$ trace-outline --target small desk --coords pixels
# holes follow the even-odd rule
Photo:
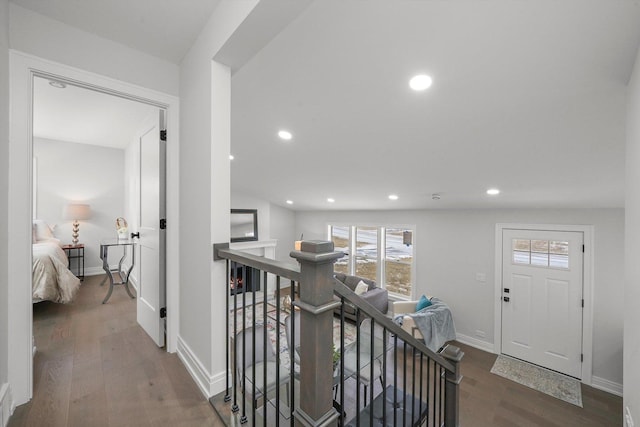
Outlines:
[[[135,264],[135,242],[128,239],[106,239],[100,242],[100,257],[103,262],[103,269],[106,272],[110,282],[109,290],[105,298],[102,303],[106,303],[112,294],[114,285],[123,285],[131,298],[136,298],[131,292],[128,284],[129,276]],[[108,248],[118,246],[123,247],[123,255],[119,261],[117,269],[111,269],[108,262]],[[127,250],[130,245],[132,248],[131,264],[127,271],[123,271],[122,266],[124,260],[127,256]],[[118,275],[120,281],[114,283],[114,272]]]

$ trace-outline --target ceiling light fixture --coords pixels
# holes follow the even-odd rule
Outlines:
[[[332,203],[336,202],[335,201],[335,199],[331,198],[327,198],[327,202]]]
[[[500,194],[500,190],[495,188],[490,188],[492,189],[489,189],[485,192],[489,195],[493,195],[492,196]]]
[[[409,84],[410,88],[416,91],[424,91],[432,85],[432,78],[427,75],[422,74],[414,76],[410,79]]]
[[[229,156],[229,160],[234,160],[234,156],[230,154]]]
[[[391,200],[398,200],[399,197],[397,195],[393,194],[392,194],[387,197]]]
[[[51,80],[50,79],[49,83],[51,86],[57,88],[62,89],[66,88],[67,85],[64,83],[59,81]]]
[[[286,200],[286,203],[290,205],[292,205],[294,202],[291,200]]]
[[[441,195],[437,193],[433,193],[431,196],[432,200],[436,200],[436,201],[441,199]]]
[[[292,134],[288,131],[284,130],[280,130],[278,133],[278,136],[282,139],[287,141],[292,139]]]

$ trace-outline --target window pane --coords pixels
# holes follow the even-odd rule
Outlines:
[[[386,247],[385,251],[386,255],[385,268],[385,285],[387,290],[392,293],[403,295],[410,297],[412,285],[411,268],[413,257],[412,241],[405,236],[412,231],[401,229],[386,229]],[[405,241],[410,244],[404,244]]]
[[[349,250],[349,227],[339,227],[331,226],[331,237],[334,244],[334,250],[342,252],[348,254]],[[349,274],[349,258],[347,254],[342,258],[337,260],[334,266],[334,271],[342,273]]]
[[[531,243],[531,251],[533,252],[537,252],[548,253],[549,245],[549,241],[545,240],[532,240]]]
[[[513,250],[522,251],[526,251],[526,252],[530,251],[530,240],[518,239],[513,239],[512,243],[513,249]]]
[[[356,263],[355,274],[372,280],[377,280],[378,238],[378,227],[356,227]]]
[[[513,251],[513,263],[520,264],[530,264],[530,252]]]
[[[549,266],[552,267],[557,268],[568,269],[569,267],[569,256],[567,255],[552,254],[550,255]]]
[[[564,242],[560,241],[550,241],[549,244],[549,252],[553,254],[559,254],[568,255],[569,251],[569,242],[565,241]]]
[[[549,257],[548,253],[542,253],[532,252],[531,255],[531,265],[542,266],[548,266],[549,261]]]

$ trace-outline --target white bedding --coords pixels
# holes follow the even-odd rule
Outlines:
[[[67,303],[72,301],[80,285],[80,280],[67,268],[68,262],[66,255],[59,245],[59,241],[54,240],[48,241],[40,241],[33,244],[33,266],[32,270],[33,284],[33,289],[32,294],[34,301],[47,300],[59,303]]]

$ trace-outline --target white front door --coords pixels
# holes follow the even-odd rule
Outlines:
[[[578,378],[581,378],[583,299],[583,245],[584,237],[582,232],[544,231],[503,229],[502,270],[502,353]]]
[[[140,169],[140,203],[138,223],[139,237],[138,241],[139,257],[137,305],[137,321],[158,346],[164,346],[165,338],[165,319],[161,315],[161,309],[165,307],[166,292],[165,287],[165,230],[160,228],[160,222],[165,216],[165,142],[160,139],[160,132],[165,112],[161,110],[158,115],[152,118],[139,138]]]

